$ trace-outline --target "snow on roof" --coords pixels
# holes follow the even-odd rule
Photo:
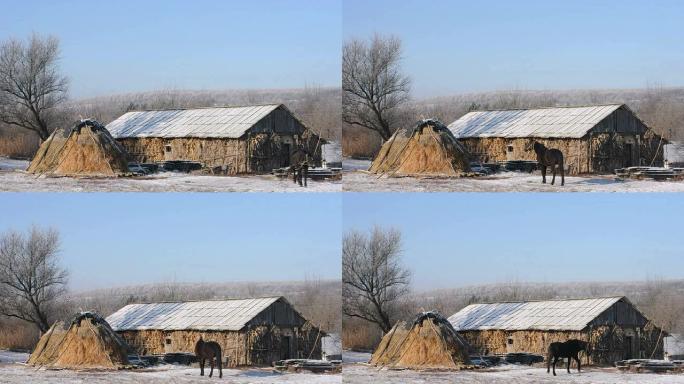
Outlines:
[[[248,130],[262,119],[280,106],[280,104],[249,106],[166,110],[138,111],[126,113],[106,126],[114,138],[147,137],[162,137],[166,138],[187,137],[238,138],[244,135]]]
[[[580,138],[586,135],[591,129],[616,110],[620,108],[621,104],[575,107],[563,107],[532,109],[486,111],[476,111],[468,113],[452,123],[448,127],[457,138],[488,137],[505,137],[509,138],[528,137],[548,138],[552,137],[569,138]]]
[[[609,297],[605,298],[577,299],[498,303],[484,304],[471,304],[450,317],[449,321],[457,331],[478,330],[557,330],[580,331],[603,312],[619,301],[625,299],[621,297]]]
[[[237,331],[243,328],[247,323],[272,304],[281,299],[281,297],[269,297],[265,298],[178,302],[170,302],[139,304],[132,304],[125,306],[108,317],[107,321],[115,331],[136,330],[216,330]]]

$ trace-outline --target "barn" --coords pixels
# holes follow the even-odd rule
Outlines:
[[[449,320],[454,327],[479,354],[489,355],[522,352],[546,355],[547,346],[552,342],[579,339],[587,341],[593,353],[588,357],[588,363],[599,365],[611,365],[618,360],[634,358],[646,358],[663,359],[663,338],[668,335],[650,321],[625,297],[599,298],[471,304],[450,317]]]
[[[463,143],[475,160],[484,163],[490,163],[517,160],[537,160],[532,145],[536,140],[548,147],[560,149],[565,157],[565,166],[567,174],[606,174],[613,173],[615,169],[642,165],[663,166],[663,147],[665,140],[650,129],[624,104],[563,107],[469,112],[448,126],[457,139]]]
[[[221,345],[226,366],[270,365],[277,360],[293,358],[321,359],[321,339],[326,335],[299,314],[284,297],[268,297],[262,298],[133,304],[127,305],[108,317],[107,321],[116,332],[140,355],[159,355],[173,353],[194,353],[194,345],[201,335],[205,341],[216,341]]]
[[[276,168],[289,166],[296,149],[305,147],[311,155],[311,164],[320,166],[322,139],[300,121],[282,104],[232,107],[221,107],[186,109],[140,111],[128,112],[108,124],[107,128],[114,138],[123,145],[130,155],[132,161],[143,163],[157,163],[167,161],[191,161],[201,163],[202,167],[215,173],[235,175],[239,174],[266,173]]]

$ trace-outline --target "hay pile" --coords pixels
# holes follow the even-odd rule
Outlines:
[[[95,120],[83,120],[69,128],[62,128],[55,130],[45,142],[41,145],[28,168],[28,172],[41,175],[62,176],[119,176],[128,172],[127,152],[110,134],[105,127]]]
[[[420,175],[431,176],[462,176],[470,171],[470,157],[464,146],[457,140],[446,126],[437,120],[433,119],[428,119],[419,122],[415,127],[399,129],[394,134],[382,147],[368,170],[372,173],[402,176]]]
[[[105,320],[95,313],[85,312],[76,316],[71,323],[57,322],[42,336],[28,361],[28,365],[40,367],[81,369],[85,368],[118,369],[128,364],[127,353],[128,348],[125,342],[116,334]]]
[[[436,311],[420,313],[411,325],[405,322],[399,322],[384,336],[376,350],[373,354],[370,362],[372,365],[393,368],[426,369],[460,369],[470,365],[469,352],[469,346],[446,319]]]

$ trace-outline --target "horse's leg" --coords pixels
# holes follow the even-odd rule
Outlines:
[[[200,357],[200,362],[199,360],[200,365],[200,369],[201,371],[200,376],[204,376],[204,366],[205,362],[204,358]]]
[[[546,182],[546,165],[543,164],[541,169],[543,181],[542,182],[544,185]]]
[[[308,187],[307,183],[308,173],[308,166],[305,166],[303,170],[304,187]]]
[[[561,181],[561,186],[564,186],[564,162],[562,158],[560,162]]]
[[[567,357],[567,366],[566,364],[567,373],[571,373],[570,370],[570,366],[572,358],[572,357],[568,356],[570,357]]]
[[[578,372],[581,372],[581,362],[579,357],[577,356],[574,357],[577,363],[578,367]]]
[[[554,359],[552,367],[553,371],[553,375],[556,376],[555,367],[558,360],[558,356],[554,356]]]
[[[222,378],[222,357],[220,353],[219,354],[217,358],[217,363],[219,371],[219,377]]]
[[[552,178],[551,185],[554,185],[555,181],[556,173],[556,162],[552,163]]]
[[[211,378],[213,374],[214,365],[215,365],[214,359],[213,355],[209,360],[210,362],[210,372],[209,377]]]
[[[552,357],[552,353],[550,352],[548,353],[547,354],[547,373],[550,373],[550,369]]]

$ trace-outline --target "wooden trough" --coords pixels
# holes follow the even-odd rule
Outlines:
[[[274,365],[275,369],[281,371],[296,372],[307,371],[315,373],[337,373],[341,372],[341,364],[323,360],[301,359],[289,359],[283,360],[276,361]]]
[[[638,373],[678,373],[684,372],[684,361],[678,360],[673,361],[645,359],[630,359],[618,361],[615,364],[618,370]]]
[[[684,168],[646,167],[640,166],[638,167],[631,167],[616,169],[615,174],[620,178],[644,179],[663,180],[680,180],[684,179]]]

